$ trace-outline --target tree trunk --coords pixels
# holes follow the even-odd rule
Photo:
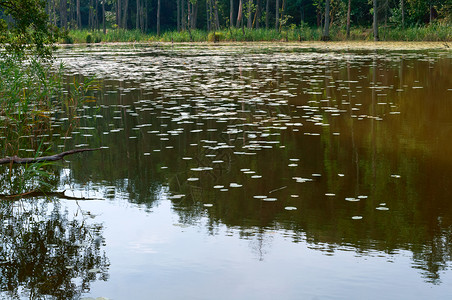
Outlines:
[[[239,0],[239,5],[238,9],[237,18],[236,27],[239,27],[241,23],[242,19],[242,12],[243,8],[242,4],[242,0]]]
[[[54,1],[53,6],[53,23],[56,27],[57,24],[56,11],[56,4]]]
[[[90,0],[89,5],[89,11],[88,26],[90,30],[92,30],[94,26],[93,22],[94,18],[93,9],[93,0]]]
[[[121,15],[122,8],[121,4],[122,0],[117,0],[117,5],[116,18],[116,22],[118,27],[121,27],[122,13]]]
[[[207,31],[210,32],[211,28],[211,0],[206,0],[206,19]]]
[[[180,0],[178,0],[176,1],[177,11],[177,31],[179,32],[181,28],[180,23]]]
[[[102,0],[102,10],[103,26],[103,33],[106,34],[106,25],[105,10],[105,1],[107,0]]]
[[[304,8],[305,7],[301,6],[300,11],[300,15],[301,23],[304,23]]]
[[[139,25],[140,27],[140,21],[139,23],[140,17],[139,19],[140,13],[140,1],[138,0],[136,0],[136,30],[139,30],[140,29]]]
[[[280,18],[282,22],[284,19],[285,4],[285,0],[283,0],[282,5],[281,12],[281,16]],[[281,28],[283,24],[281,22],[279,29],[281,32]]]
[[[80,29],[81,29],[81,19],[80,4],[80,0],[77,0],[76,3],[76,7],[77,23],[77,28]]]
[[[270,4],[269,0],[266,0],[266,17],[265,19],[266,29],[270,28],[269,27],[269,4]]]
[[[181,0],[181,22],[182,30],[185,30],[186,28],[185,23],[186,25],[185,9],[185,0]]]
[[[66,0],[61,0],[60,3],[60,27],[65,28],[67,27],[67,4]]]
[[[429,23],[431,24],[433,20],[433,7],[431,2],[430,0],[429,9],[430,7],[429,11],[430,9],[429,19]]]
[[[373,26],[374,40],[377,41],[379,40],[378,31],[378,20],[377,15],[378,15],[377,11],[378,9],[378,5],[377,0],[373,0]]]
[[[279,27],[279,0],[276,0],[275,11],[275,29],[278,29]]]
[[[195,29],[196,29],[197,26],[196,25],[198,9],[198,2],[196,2],[196,3],[192,5],[192,28]]]
[[[160,36],[160,14],[161,4],[161,0],[158,0],[157,5],[157,36]]]
[[[214,9],[215,17],[214,15],[215,19],[215,24],[217,31],[220,28],[219,21],[218,4],[218,0],[214,0]]]
[[[388,18],[389,4],[389,0],[386,0],[385,3],[385,28],[387,25]]]
[[[148,1],[145,1],[144,12],[144,31],[147,32],[148,28],[148,10],[149,12],[148,7]]]
[[[191,2],[189,1],[187,1],[187,26],[190,31],[192,27],[191,26],[191,13],[192,15],[191,8]]]
[[[230,27],[234,27],[234,23],[233,19],[234,13],[234,4],[233,0],[230,0]]]
[[[405,13],[404,4],[404,0],[400,0],[401,11],[402,17],[402,29],[406,28],[405,27]]]
[[[247,11],[248,9],[247,16],[247,28],[250,29],[251,29],[252,25],[252,10],[253,0],[249,0],[248,3],[248,7]]]
[[[257,29],[260,28],[260,11],[261,13],[260,4],[260,0],[257,0],[256,3],[256,9],[253,23],[252,27]]]
[[[330,16],[330,0],[326,0],[325,9],[325,15],[324,32],[322,38],[323,41],[326,41],[330,39],[329,34]]]
[[[347,17],[347,21],[346,34],[346,38],[349,39],[350,37],[350,25],[351,19],[350,21],[351,13],[351,0],[348,0]]]
[[[140,10],[140,24],[141,32],[145,32],[145,12],[146,12],[145,8],[145,4],[142,2]],[[144,2],[146,2],[145,0]]]
[[[129,0],[125,0],[124,6],[123,17],[123,28],[126,29],[127,29],[128,13],[128,8]]]

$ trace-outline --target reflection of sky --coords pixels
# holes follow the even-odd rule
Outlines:
[[[271,238],[264,238],[264,257],[261,261],[250,247],[250,241],[239,237],[238,233],[220,226],[216,235],[209,234],[203,225],[189,227],[180,225],[169,200],[161,200],[152,208],[152,212],[147,212],[124,201],[114,202],[107,201],[79,201],[80,208],[85,211],[102,212],[95,217],[96,222],[104,222],[105,227],[106,253],[111,263],[109,273],[111,278],[106,282],[99,281],[92,284],[90,296],[114,299],[380,299],[439,299],[452,290],[447,284],[435,286],[424,282],[417,270],[412,268],[410,254],[406,252],[400,252],[396,257],[387,255],[359,256],[350,251],[337,251],[333,257],[319,251],[310,249],[305,242],[293,243],[291,238],[281,232],[270,232]],[[443,282],[450,282],[450,273],[442,274]],[[254,240],[251,247],[257,247]],[[68,205],[75,205],[73,201]]]

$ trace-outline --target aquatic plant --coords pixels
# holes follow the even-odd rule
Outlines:
[[[0,96],[1,100],[0,105],[0,157],[15,156],[27,157],[32,153],[36,156],[52,151],[52,139],[54,135],[60,135],[67,136],[68,132],[62,132],[72,130],[76,127],[78,120],[76,116],[78,107],[87,101],[92,101],[91,91],[96,88],[96,82],[94,78],[85,78],[81,81],[75,80],[67,86],[63,84],[62,64],[56,68],[50,63],[33,56],[26,61],[21,60],[18,56],[12,55],[0,60]],[[42,162],[19,167],[14,170],[11,166],[7,171],[9,180],[3,183],[4,190],[9,192],[20,193],[24,192],[28,186],[25,182],[29,182],[33,186],[42,188],[41,182],[28,180],[35,175],[39,178],[50,177],[52,173],[48,163]],[[68,128],[62,128],[56,121],[55,114],[66,114],[69,122]]]

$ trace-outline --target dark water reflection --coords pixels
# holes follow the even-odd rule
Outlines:
[[[431,288],[432,284],[442,288],[437,295],[444,298],[448,291],[442,277],[450,278],[452,225],[452,206],[450,189],[452,185],[452,63],[451,52],[405,51],[320,51],[309,49],[246,46],[232,47],[185,46],[169,47],[133,47],[113,48],[103,47],[64,49],[59,55],[70,71],[69,78],[95,74],[101,78],[102,89],[95,104],[88,104],[80,110],[80,128],[69,138],[59,142],[67,149],[85,146],[106,146],[110,149],[70,158],[71,190],[108,199],[96,209],[108,211],[105,205],[122,205],[124,198],[158,219],[160,207],[166,207],[165,201],[171,200],[170,217],[186,236],[193,237],[192,228],[203,228],[210,240],[231,236],[250,241],[248,247],[255,260],[263,262],[286,255],[288,260],[299,260],[297,249],[304,255],[315,257],[317,252],[335,258],[335,265],[342,269],[364,257],[373,261],[383,256],[386,260],[375,264],[384,268],[392,263],[402,268],[402,285],[420,284],[410,278],[412,267],[425,282],[421,290]],[[299,295],[351,299],[354,293],[347,288],[354,275],[346,273],[335,280],[347,292],[301,293],[306,284],[289,284],[277,294],[283,299],[298,299]],[[390,288],[391,275],[386,280],[368,275],[360,287]],[[234,251],[236,242],[222,238],[220,249]],[[224,262],[206,254],[213,268],[222,270]],[[297,264],[287,263],[279,266],[291,274],[297,273]],[[103,220],[108,228],[114,222],[130,222],[117,216]],[[249,289],[241,299],[255,299],[259,293]],[[175,299],[181,293],[156,294],[162,299]],[[168,244],[166,260],[178,242]],[[404,268],[403,257],[410,257],[410,267]],[[240,260],[232,260],[227,266],[235,269]],[[168,223],[155,223],[165,233]],[[116,275],[127,283],[132,275]],[[353,252],[355,258],[344,257],[343,252]],[[144,294],[130,292],[136,297],[145,299]],[[140,270],[143,276],[151,276],[150,271]],[[279,236],[292,243],[282,245]],[[130,224],[130,231],[143,230]],[[208,299],[210,295],[200,294],[199,298]],[[117,274],[112,263],[111,276]],[[106,239],[107,246],[117,242]],[[182,289],[187,294],[188,281]],[[186,259],[197,261],[195,255]],[[112,253],[119,252],[110,245]]]
[[[24,296],[31,299],[40,299],[45,296],[57,299],[76,299],[89,290],[90,283],[97,280],[107,280],[108,259],[100,249],[103,242],[102,234],[103,226],[89,221],[89,216],[84,216],[81,210],[79,218],[74,218],[66,211],[62,210],[60,205],[42,202],[37,203],[36,199],[32,202],[23,200],[13,203],[3,202],[0,209],[0,216],[2,224],[0,231],[1,242],[0,255],[0,286],[2,299],[17,299]]]

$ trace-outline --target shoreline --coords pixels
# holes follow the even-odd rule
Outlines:
[[[152,46],[202,46],[210,46],[214,47],[235,46],[239,47],[250,46],[256,47],[263,46],[277,48],[281,47],[286,48],[314,49],[327,50],[437,50],[452,51],[452,43],[433,41],[358,41],[352,41],[305,41],[299,42],[291,41],[287,42],[283,41],[246,41],[232,42],[228,41],[215,43],[211,42],[157,42],[153,41],[145,42],[106,42],[94,43],[54,44],[58,48],[83,47],[112,46],[124,46],[129,45]]]

